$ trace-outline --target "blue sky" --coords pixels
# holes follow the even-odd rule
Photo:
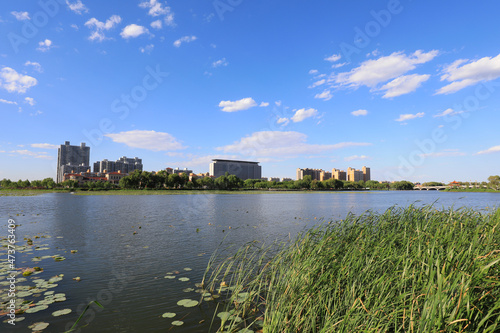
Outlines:
[[[57,146],[69,140],[73,145],[85,141],[91,148],[91,162],[106,159],[115,160],[122,156],[143,158],[145,170],[159,170],[169,167],[189,168],[197,172],[207,172],[212,158],[223,158],[261,161],[263,176],[295,178],[295,168],[340,168],[370,166],[374,180],[442,181],[482,181],[497,173],[500,160],[499,110],[500,100],[500,32],[498,20],[500,4],[496,2],[442,1],[432,3],[416,1],[260,1],[256,0],[172,1],[23,0],[1,2],[0,7],[0,118],[2,126],[0,137],[0,179],[39,179],[56,176]]]

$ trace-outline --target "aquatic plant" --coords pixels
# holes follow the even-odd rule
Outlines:
[[[431,206],[419,208],[412,206],[405,208],[391,208],[381,214],[370,212],[357,216],[350,214],[343,220],[322,225],[301,234],[294,241],[257,247],[254,242],[246,245],[230,258],[211,257],[204,280],[208,281],[205,288],[212,293],[220,293],[223,297],[214,300],[223,311],[218,318],[214,315],[213,323],[220,319],[220,331],[230,332],[247,329],[271,332],[498,332],[500,328],[500,210],[481,213],[471,209],[453,209],[437,210]]]

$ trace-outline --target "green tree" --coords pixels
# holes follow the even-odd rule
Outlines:
[[[182,182],[181,178],[178,174],[174,173],[168,176],[168,182],[170,187],[175,188],[179,188]]]
[[[500,185],[500,176],[496,175],[496,176],[491,175],[493,176],[488,177],[489,184],[487,185],[490,187],[494,189],[498,189]]]
[[[56,184],[52,178],[46,178],[42,180],[42,186],[48,189],[50,188],[54,188]]]
[[[229,175],[228,177],[227,175],[228,184],[228,188],[231,189],[235,189],[243,187],[243,182],[241,179],[234,175]]]

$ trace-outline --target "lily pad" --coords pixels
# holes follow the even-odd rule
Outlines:
[[[56,317],[63,315],[65,315],[70,313],[73,311],[70,309],[62,309],[64,310],[59,310],[52,313],[53,316]]]
[[[175,279],[175,276],[167,275],[163,278],[170,279]]]
[[[227,312],[221,312],[217,314],[217,318],[218,316],[222,321],[226,321],[231,315],[231,313]]]
[[[185,282],[190,280],[190,279],[186,277],[183,277],[179,278],[179,281],[181,281]]]
[[[25,311],[27,313],[36,313],[36,312],[44,310],[48,308],[48,305],[43,304],[41,305],[40,305],[30,308]]]
[[[183,271],[192,271],[192,269],[187,267],[183,269],[185,270]]]
[[[174,321],[173,320],[172,325],[179,326],[183,325],[185,323],[182,321]]]
[[[198,301],[193,300],[189,299],[184,299],[177,302],[177,305],[187,307],[193,307],[198,305]]]
[[[195,290],[192,288],[186,288],[181,291],[186,292],[191,292]]]
[[[28,328],[32,329],[34,331],[40,331],[48,327],[49,325],[48,323],[42,322],[38,322],[29,326]]]
[[[172,318],[176,315],[175,313],[167,312],[163,314],[162,317],[165,318]]]

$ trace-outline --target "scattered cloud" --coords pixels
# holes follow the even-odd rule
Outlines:
[[[454,115],[463,113],[465,111],[454,111],[453,109],[449,108],[442,112],[435,115],[432,117],[441,117]]]
[[[343,159],[346,161],[360,160],[364,160],[371,159],[368,156],[364,155],[359,156],[357,155],[352,155],[354,156],[350,156]]]
[[[216,149],[225,153],[235,153],[248,156],[265,157],[295,157],[303,154],[312,155],[322,153],[327,151],[349,147],[360,146],[365,146],[372,145],[369,143],[345,142],[330,145],[318,144],[307,144],[307,135],[302,133],[291,131],[263,131],[256,132],[233,143]]]
[[[75,13],[80,15],[83,13],[88,13],[89,10],[88,9],[81,1],[82,0],[77,0],[76,2],[72,3],[70,1],[66,0],[66,4],[68,5],[69,9]]]
[[[326,101],[330,100],[333,96],[330,90],[324,90],[322,93],[316,94],[314,98],[319,99],[324,99],[322,100]]]
[[[158,20],[151,22],[151,24],[150,24],[152,28],[157,29],[161,29],[162,27],[162,22],[161,20]]]
[[[149,44],[144,47],[140,47],[139,49],[141,53],[145,53],[150,54],[154,48],[154,44]]]
[[[28,114],[31,116],[37,116],[43,114],[43,112],[39,110],[36,110],[38,111]]]
[[[134,130],[130,131],[111,134],[105,134],[104,136],[111,138],[113,142],[119,143],[123,143],[129,147],[149,150],[154,151],[163,151],[178,150],[186,148],[173,137],[170,133],[142,130]]]
[[[36,102],[33,98],[29,97],[25,97],[25,103],[30,104],[28,105],[33,106],[37,103]]]
[[[19,104],[18,103],[14,101],[11,101],[3,99],[0,98],[0,103],[15,105]]]
[[[228,63],[226,59],[227,58],[223,58],[221,59],[216,61],[212,63],[212,67],[215,68],[222,66],[227,66],[228,64]]]
[[[51,156],[47,154],[49,153],[45,152],[35,152],[27,150],[13,150],[8,153],[15,155],[19,155],[25,157],[31,157],[35,158],[52,160],[54,158]]]
[[[315,69],[311,69],[308,73],[312,75],[319,73],[317,72],[319,71]]]
[[[277,122],[278,124],[282,124],[282,126],[284,126],[288,125],[290,120],[288,118],[284,117],[282,118],[278,118]]]
[[[38,83],[36,79],[30,76],[21,74],[9,67],[3,67],[0,71],[0,87],[6,90],[11,93],[14,92],[20,93],[24,93],[30,88],[34,86]]]
[[[278,107],[280,107],[282,105],[282,101],[280,99],[279,101],[275,101],[275,105]]]
[[[47,39],[45,39],[45,40],[38,43],[39,47],[36,49],[42,52],[46,52],[46,51],[50,50],[51,47],[53,47],[53,44],[51,40]]]
[[[380,88],[380,90],[384,90],[387,92],[381,97],[386,98],[390,98],[395,97],[413,92],[421,86],[423,82],[427,81],[430,77],[430,75],[423,75],[413,74],[411,75],[404,75],[397,78],[389,82]]]
[[[366,116],[368,113],[368,111],[364,109],[358,109],[360,110],[352,111],[351,113],[352,115],[357,116]]]
[[[135,38],[141,35],[145,34],[149,34],[149,30],[146,28],[142,26],[134,24],[130,24],[125,27],[120,34],[122,38],[126,39],[131,38]]]
[[[325,58],[324,60],[331,62],[335,62],[341,59],[341,55],[339,54],[334,54],[330,56]]]
[[[432,60],[439,54],[437,50],[433,50],[426,53],[421,50],[417,50],[413,54],[407,55],[402,52],[395,52],[388,56],[381,57],[377,59],[372,59],[364,61],[360,66],[355,68],[350,71],[332,75],[331,80],[336,88],[346,87],[355,89],[362,86],[368,86],[372,91],[385,90],[390,90],[384,97],[406,93],[411,88],[416,89],[424,80],[425,76],[411,76],[400,78],[406,73],[416,68],[417,65],[426,63]],[[379,85],[390,80],[390,82],[379,89]],[[399,80],[393,80],[399,78]]]
[[[117,15],[112,15],[106,22],[102,22],[94,18],[89,19],[84,25],[88,27],[89,29],[93,30],[88,38],[89,40],[93,41],[97,40],[97,41],[101,42],[106,39],[104,32],[110,30],[121,22],[121,17]]]
[[[180,47],[182,43],[189,43],[194,41],[198,38],[195,36],[184,36],[174,42],[173,45],[176,47]]]
[[[318,113],[317,109],[311,108],[307,109],[304,108],[297,110],[291,120],[296,123],[297,122],[301,122],[306,119],[311,117],[315,117],[319,114]]]
[[[223,112],[233,112],[245,110],[249,109],[253,107],[257,106],[257,104],[253,98],[249,97],[248,98],[244,98],[236,101],[222,101],[219,103],[219,107],[221,107]]]
[[[269,104],[268,102],[260,102],[262,103],[258,106],[262,107],[266,107],[270,105]]]
[[[494,146],[482,151],[475,153],[475,155],[488,154],[492,153],[496,153],[500,152],[500,145],[496,146]]]
[[[14,11],[11,12],[11,13],[18,21],[29,20],[30,20],[30,17],[28,12]]]
[[[78,25],[74,24],[71,24],[71,27],[76,30],[78,31],[79,29]]]
[[[423,112],[419,112],[421,113],[413,114],[401,114],[398,119],[394,120],[400,122],[401,122],[417,118],[420,118],[424,116],[426,114]]]
[[[148,15],[155,17],[164,16],[164,23],[168,26],[175,26],[174,17],[174,13],[172,12],[170,7],[165,4],[163,4],[159,1],[155,0],[148,0],[150,1],[145,1],[139,4],[139,7],[149,9]],[[161,28],[161,20],[160,23],[155,23],[155,27],[152,22],[151,26],[158,29]],[[160,20],[154,21],[156,22]]]
[[[345,63],[340,63],[334,64],[330,67],[333,68],[334,68],[334,69],[342,67],[348,64],[347,62],[343,62]]]
[[[47,149],[57,149],[60,147],[57,145],[50,144],[46,143],[37,143],[29,145],[34,148]]]
[[[24,65],[25,66],[32,66],[34,70],[41,73],[42,72],[43,72],[42,66],[37,62],[26,61]]]
[[[469,86],[474,85],[482,81],[490,81],[500,77],[500,54],[493,58],[489,57],[484,57],[476,61],[471,61],[467,59],[463,59],[457,60],[443,70],[443,74],[441,77],[441,81],[452,82],[436,91],[436,94],[448,94],[456,92]]]
[[[317,87],[326,83],[326,79],[321,79],[323,80],[319,80],[315,82],[310,86],[309,87],[309,88],[313,88]]]

